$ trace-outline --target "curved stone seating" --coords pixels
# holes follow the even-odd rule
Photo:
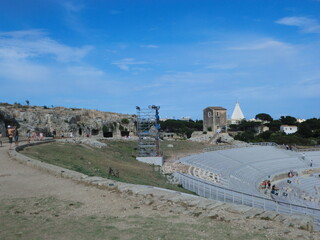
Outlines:
[[[257,195],[264,195],[257,187],[262,180],[270,176],[292,170],[303,169],[307,167],[305,162],[301,161],[301,153],[283,149],[272,146],[252,146],[244,148],[234,148],[223,150],[212,151],[186,157],[178,160],[182,163],[204,171],[196,170],[191,175],[210,181],[213,177],[208,177],[208,172],[210,172],[220,176],[220,183],[225,186],[231,189]],[[319,158],[319,164],[320,162],[320,152],[309,152],[305,154],[308,157],[312,156],[316,165]]]
[[[307,177],[303,176],[297,177],[285,179],[276,184],[279,188],[278,195],[274,195],[272,196],[275,200],[284,202],[288,202],[293,204],[302,205],[314,208],[320,208],[320,201],[319,190],[318,186],[320,186],[320,178],[312,176]],[[292,181],[289,184],[288,180]]]

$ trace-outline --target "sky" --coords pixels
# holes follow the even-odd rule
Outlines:
[[[202,119],[202,110],[209,106],[221,106],[227,109],[227,115],[231,116],[237,99],[246,118],[254,118],[257,113],[267,113],[276,119],[287,115],[299,118],[320,118],[320,0],[136,0],[0,0],[0,102],[17,103],[25,104],[26,99],[30,101],[30,105],[53,106],[94,109],[111,112],[136,114],[136,105],[145,108],[150,105],[160,106],[160,117],[165,118],[173,118],[190,117],[194,119]]]

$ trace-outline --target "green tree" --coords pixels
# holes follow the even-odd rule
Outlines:
[[[127,118],[123,118],[122,120],[121,118],[121,123],[124,124],[129,124],[129,120]]]
[[[272,133],[271,131],[264,131],[266,132],[262,132],[262,133],[258,135],[258,138],[262,138],[264,140],[269,140]]]
[[[307,124],[309,123],[304,122],[300,124],[298,129],[298,133],[303,136],[303,137],[308,138],[313,136],[313,133],[311,127]]]
[[[269,131],[274,132],[276,132],[280,130],[280,127],[282,124],[280,120],[275,120],[271,122],[266,124],[265,125],[269,127]]]
[[[189,139],[194,131],[202,131],[203,129],[203,123],[200,119],[200,121],[196,120],[196,121],[191,120],[187,121],[177,120],[169,119],[165,121],[159,121],[160,127],[161,125],[161,130],[167,132],[173,132],[181,136],[187,136]]]
[[[316,130],[319,129],[320,131],[320,119],[314,118],[310,118],[312,119],[308,119],[304,122],[301,124],[305,124],[309,125],[309,126],[312,130]]]
[[[235,136],[235,140],[246,141],[244,142],[249,142],[253,140],[255,138],[254,133],[253,131],[249,130],[250,131],[245,131],[241,133],[239,133]]]
[[[295,118],[291,116],[281,116],[280,120],[282,124],[289,125],[295,125],[296,123],[296,118]]]
[[[255,118],[256,119],[258,119],[264,121],[272,122],[273,120],[273,118],[268,114],[264,113],[260,113],[256,115]]]

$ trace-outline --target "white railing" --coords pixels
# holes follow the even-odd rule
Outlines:
[[[173,175],[184,188],[188,190],[196,193],[200,196],[210,199],[216,200],[228,203],[250,206],[251,207],[260,208],[267,211],[274,211],[279,213],[290,214],[305,214],[314,217],[314,228],[319,231],[320,229],[320,209],[312,208],[304,206],[299,205],[291,204],[287,202],[275,201],[271,199],[266,198],[229,189],[209,183],[195,177],[180,173],[174,173]]]

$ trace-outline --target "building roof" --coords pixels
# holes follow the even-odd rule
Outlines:
[[[245,118],[243,114],[239,104],[238,101],[237,101],[233,112],[231,118],[231,120],[241,120]]]
[[[208,108],[216,110],[228,110],[222,107],[216,106],[212,106],[214,107],[208,107],[204,109],[207,109]]]

